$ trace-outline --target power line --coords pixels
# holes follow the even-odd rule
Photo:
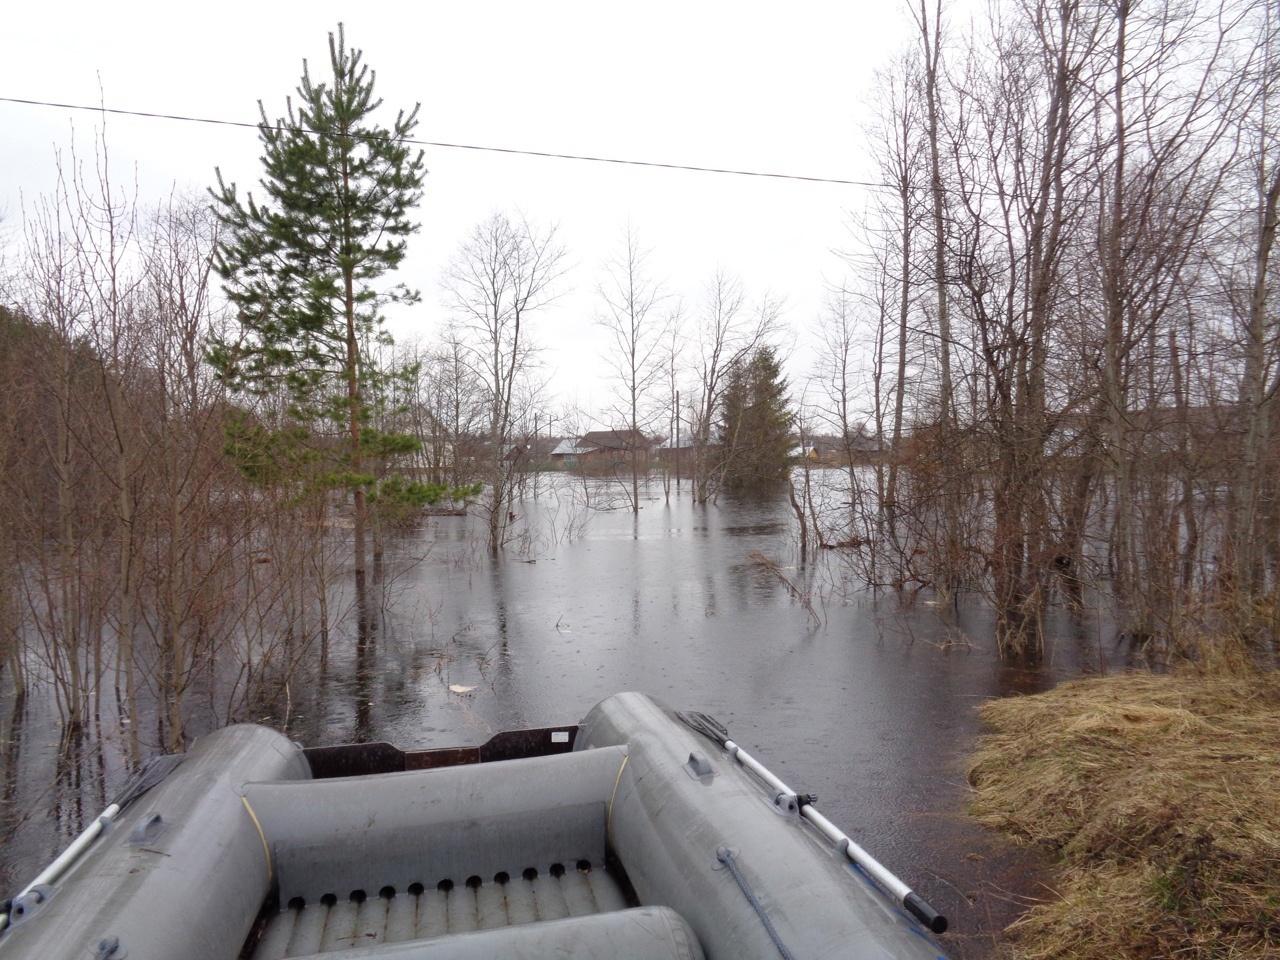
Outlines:
[[[727,175],[757,177],[882,189],[891,188],[889,184],[864,181],[783,173],[700,166],[674,163],[530,150],[516,148],[429,141],[412,138],[377,138],[356,134],[357,139],[383,139],[420,146],[579,161]],[[0,102],[155,119],[198,123],[258,130],[263,124],[220,119],[53,102],[7,97],[0,97]]]
[[[713,167],[673,163],[521,149],[517,148],[430,141],[413,138],[378,137],[367,134],[352,134],[353,139],[382,140],[436,148],[473,151],[671,170],[861,187],[869,189],[901,192],[903,186],[892,183]],[[196,123],[259,130],[264,124],[221,119],[35,100],[0,96],[0,102],[153,119]],[[998,198],[1026,202],[1027,198],[988,189],[970,187],[969,192],[974,196],[984,199]],[[1224,213],[1252,214],[1256,212],[1253,207],[1222,207]],[[1103,201],[1092,197],[1078,197],[1072,202],[1092,206],[1100,205]],[[911,184],[905,188],[914,194],[932,189],[926,184]],[[279,120],[274,126],[281,131],[288,128]],[[300,127],[292,132],[313,133]],[[944,188],[945,192],[954,196],[954,188]]]

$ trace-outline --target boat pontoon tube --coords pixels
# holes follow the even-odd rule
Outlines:
[[[264,838],[243,800],[243,785],[249,781],[310,778],[310,769],[300,747],[265,726],[236,725],[197,741],[180,767],[119,817],[53,887],[34,890],[21,911],[15,911],[0,943],[2,960],[57,960],[61,958],[223,960],[234,957],[253,926],[272,884]]]
[[[425,960],[437,957],[639,957],[722,960],[889,960],[936,960],[940,951],[916,924],[850,866],[842,851],[798,814],[795,803],[777,803],[769,785],[737,764],[719,743],[695,732],[642,694],[620,694],[601,703],[587,716],[569,753],[412,771],[313,780],[301,749],[266,727],[232,726],[201,739],[170,777],[123,811],[53,885],[32,892],[0,939],[0,960],[226,960],[324,954],[334,960]],[[627,876],[603,868],[616,857]],[[245,943],[265,905],[254,943]]]
[[[938,960],[939,950],[917,925],[853,870],[844,855],[796,812],[776,807],[768,788],[741,769],[716,743],[690,730],[670,712],[641,694],[618,694],[595,707],[581,725],[575,751],[626,743],[629,761],[617,784],[608,815],[608,836],[642,903],[671,906],[690,923],[710,960],[775,959],[780,953],[768,927],[797,958],[836,960]],[[757,913],[720,854],[726,851],[762,908]]]

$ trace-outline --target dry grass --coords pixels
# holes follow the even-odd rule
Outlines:
[[[981,822],[1057,852],[1064,862],[1061,889],[1010,928],[1009,956],[1021,958],[1135,958],[1280,958],[1280,678],[1273,676],[1228,679],[1184,676],[1129,675],[1070,683],[1043,695],[988,702],[980,711],[995,732],[985,738],[967,773],[975,792],[971,811]]]

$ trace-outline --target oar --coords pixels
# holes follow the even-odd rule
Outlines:
[[[184,760],[185,754],[172,754],[153,757],[143,763],[108,807],[50,864],[13,899],[0,907],[0,931],[7,926],[11,918],[17,922],[31,907],[43,902],[44,894],[36,888],[54,883],[66,870],[118,816],[123,809],[140,796],[164,780]]]
[[[948,921],[897,877],[828,820],[812,804],[812,796],[797,794],[771,772],[730,739],[726,728],[707,714],[679,712],[677,717],[697,731],[722,746],[737,761],[790,801],[794,802],[799,813],[808,820],[822,833],[854,864],[892,894],[904,908],[934,933],[943,933],[947,930]]]

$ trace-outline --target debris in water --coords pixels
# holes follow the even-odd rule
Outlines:
[[[468,693],[476,688],[473,686],[467,686],[456,684],[451,684],[448,688],[451,692],[458,693]]]

